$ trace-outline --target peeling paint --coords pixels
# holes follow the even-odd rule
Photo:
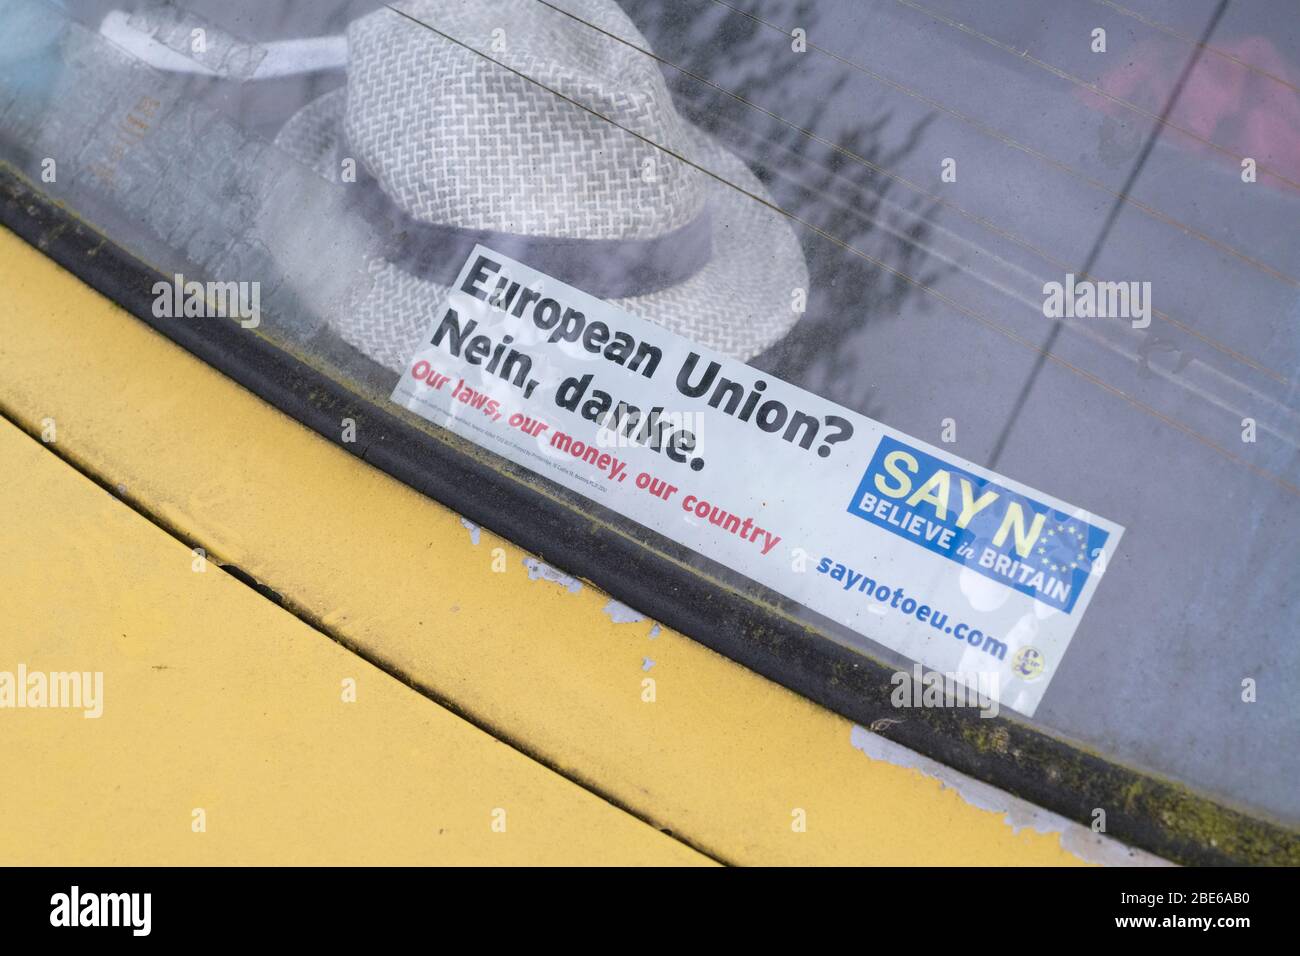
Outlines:
[[[461,525],[469,530],[472,544],[476,546],[480,545],[480,527],[467,519],[461,516],[460,521]]]
[[[524,558],[523,563],[528,572],[530,580],[546,580],[559,584],[564,587],[571,593],[576,593],[582,589],[582,583],[576,579],[534,558]]]
[[[1172,864],[1152,854],[1126,846],[1120,842],[1014,796],[1000,789],[968,776],[855,724],[850,733],[850,744],[872,759],[915,771],[938,782],[942,788],[952,790],[967,803],[979,809],[1000,814],[1015,834],[1026,827],[1040,834],[1059,834],[1062,848],[1088,862],[1102,865],[1145,866],[1167,866]]]
[[[646,620],[644,615],[632,608],[611,598],[602,610],[617,624],[634,623]]]
[[[657,662],[649,658],[643,658],[642,671],[649,671]]]
[[[660,626],[656,622],[652,627],[648,635],[649,639],[654,639],[658,637],[661,632]]]

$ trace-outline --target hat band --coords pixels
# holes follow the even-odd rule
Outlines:
[[[712,216],[707,206],[691,221],[663,235],[645,239],[594,239],[524,235],[489,229],[474,229],[421,221],[410,216],[385,193],[379,183],[358,162],[356,171],[357,181],[349,191],[360,210],[391,242],[383,258],[417,278],[450,288],[476,244],[481,244],[599,298],[616,299],[644,296],[683,283],[699,272],[712,258]]]

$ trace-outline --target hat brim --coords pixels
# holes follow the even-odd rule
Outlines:
[[[787,219],[744,193],[769,198],[766,189],[742,161],[703,131],[685,123],[691,137],[689,158],[724,181],[706,176],[712,223],[712,257],[695,275],[680,284],[637,297],[609,301],[690,340],[742,361],[754,357],[783,337],[801,316],[794,310],[795,289],[807,290],[808,275],[801,249]],[[344,314],[331,317],[331,324],[345,341],[399,374],[431,322],[441,316],[450,288],[414,275],[385,260],[375,258],[366,267],[372,282],[356,295]],[[347,90],[339,88],[308,104],[288,121],[277,136],[276,145],[332,181],[341,180],[338,154]]]

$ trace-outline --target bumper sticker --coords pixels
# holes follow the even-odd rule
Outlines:
[[[1124,530],[1116,524],[989,471],[720,354],[480,245],[472,251],[391,395],[395,403],[743,574],[874,641],[934,670],[950,673],[1001,703],[1032,717],[1059,664]]]

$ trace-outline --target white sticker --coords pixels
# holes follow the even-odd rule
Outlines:
[[[1032,716],[1060,662],[1123,531],[1120,526],[1010,480],[708,349],[480,245],[467,259],[447,300],[391,395],[397,404],[739,572],[999,703]]]

